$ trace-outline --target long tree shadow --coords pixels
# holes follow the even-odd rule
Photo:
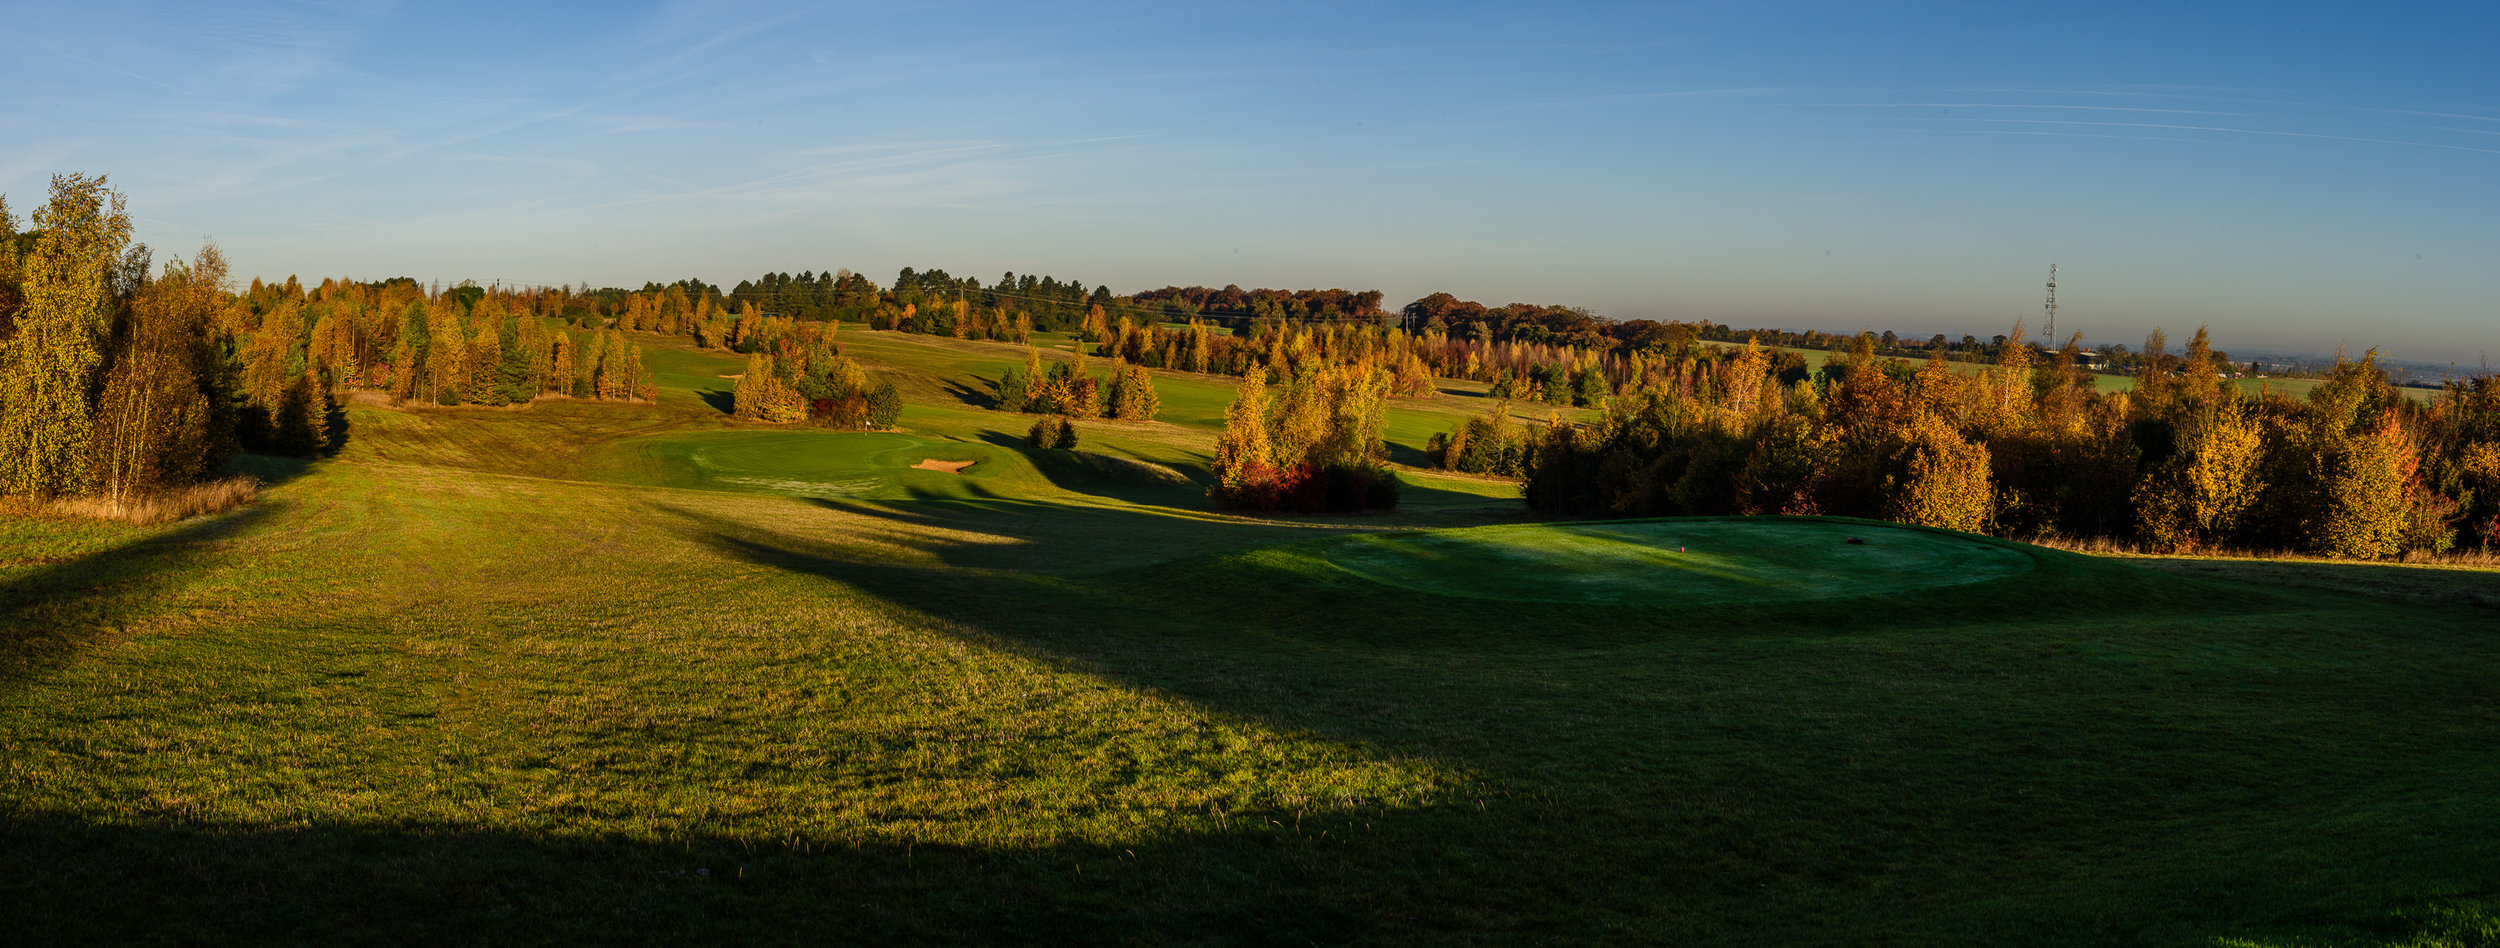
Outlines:
[[[109,821],[52,812],[0,782],[0,928],[25,941],[420,942],[1321,943],[1485,942],[1804,944],[2209,943],[2217,937],[2342,925],[2402,938],[2382,913],[2488,884],[2496,817],[2474,803],[2487,781],[2488,635],[2461,610],[2430,613],[2424,630],[2365,643],[2283,643],[2286,628],[2371,616],[2372,601],[2321,593],[2288,606],[2272,593],[2049,552],[2019,581],[1777,609],[1637,610],[1478,600],[1389,592],[1272,543],[1361,526],[1209,523],[1139,507],[1085,508],[991,500],[836,505],[846,536],[815,535],[788,510],[660,508],[676,533],[745,564],[861,590],[964,638],[1260,724],[1275,734],[1343,742],[1350,767],[1378,761],[1437,761],[1469,781],[1406,809],[1339,800],[1261,805],[1213,828],[1101,842],[933,846],[683,816],[630,839],[572,831],[558,809],[535,831],[303,821],[271,828],[212,825],[174,804],[130,803]],[[51,591],[150,581],[188,556],[178,541],[39,582],[0,585],[0,628],[15,629]],[[687,778],[737,788],[755,776],[683,758]],[[890,542],[939,559],[938,568],[857,543],[882,521]]]
[[[1151,462],[1079,449],[1032,448],[1025,434],[985,427],[977,436],[981,442],[1021,453],[1052,486],[1068,493],[1119,500],[1127,503],[1185,511],[1205,512],[1209,509],[1205,485],[1213,480],[1203,464]],[[1040,420],[1043,416],[1022,416]]]
[[[325,418],[324,430],[320,439],[322,446],[319,454],[325,457],[335,457],[346,448],[353,428],[347,409],[348,405],[343,402],[332,402]]]
[[[2039,569],[2006,580],[1802,604],[1643,609],[1420,596],[1372,585],[1291,550],[1252,549],[1093,571],[1011,569],[1100,546],[1104,535],[1152,536],[1157,513],[957,504],[844,508],[938,535],[975,534],[985,541],[931,550],[964,572],[948,574],[844,552],[842,544],[683,512],[686,534],[744,562],[829,579],[943,620],[970,638],[1297,733],[1322,734],[1391,757],[1452,761],[1484,780],[1483,818],[1435,845],[1489,862],[1454,889],[1481,898],[1478,884],[1541,891],[1610,884],[1699,909],[1696,938],[1778,943],[1849,940],[1796,923],[1842,909],[1910,941],[2041,942],[2042,922],[2082,943],[2200,940],[2216,936],[2216,907],[2235,925],[2300,925],[2391,890],[2459,892],[2444,880],[2491,855],[2476,840],[2495,820],[2401,805],[2373,832],[2303,836],[2399,786],[2460,788],[2476,779],[2448,754],[2381,755],[2388,716],[2414,715],[2436,729],[2483,686],[2437,655],[2470,643],[2454,615],[2439,616],[2415,639],[2286,642],[2263,622],[2298,628],[2337,608],[2356,624],[2371,612],[2352,598],[2301,597],[2042,550]],[[2299,720],[2308,744],[2250,755],[2243,741]],[[2333,656],[2400,648],[2407,658],[2360,670]],[[2324,876],[2290,871],[2324,857],[2350,867]],[[2464,834],[2428,855],[2413,848],[2445,833]],[[2233,893],[2221,903],[2188,894],[2199,889]]]
[[[199,519],[137,541],[52,563],[0,581],[0,682],[23,680],[70,662],[88,646],[119,632],[134,615],[154,606],[164,590],[182,581],[184,573],[220,554],[215,545],[250,530],[282,509],[284,503],[264,499],[250,506]]]
[[[986,409],[996,409],[998,405],[997,382],[986,382],[980,386],[969,385],[951,379],[941,381],[940,385],[943,392],[954,397],[962,404],[972,407]]]
[[[1243,814],[1236,830],[1107,846],[1080,843],[992,848],[787,836],[763,844],[749,836],[694,833],[662,841],[328,823],[265,829],[142,819],[105,824],[32,812],[0,815],[0,921],[14,944],[170,942],[230,944],[1140,944],[1336,945],[1380,934],[1376,921],[1361,917],[1362,864],[1400,856],[1389,846],[1415,842],[1435,827],[1393,825],[1399,816],[1372,814],[1368,840],[1346,841],[1348,820],[1308,818],[1296,829],[1292,814]]]

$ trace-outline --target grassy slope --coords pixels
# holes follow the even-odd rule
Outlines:
[[[2031,569],[2031,559],[1997,545],[1969,541],[1960,534],[1873,526],[1855,521],[1813,523],[1755,517],[1518,524],[1454,530],[1373,534],[1334,540],[1313,554],[1334,568],[1377,582],[1432,595],[1535,602],[1636,604],[1667,608],[1731,602],[1776,602],[1886,593],[1988,580]]]
[[[342,458],[288,470],[258,508],[162,529],[0,520],[0,927],[22,940],[431,941],[1645,941],[1747,943],[2377,943],[2482,923],[2500,859],[2492,611],[2473,596],[2376,596],[2394,567],[2339,565],[2178,575],[2014,545],[2036,568],[2008,579],[1835,602],[1652,609],[1431,597],[1363,581],[1314,554],[1330,536],[1493,517],[1467,489],[1417,489],[1435,513],[1312,523],[1233,520],[1197,510],[1195,493],[991,444],[1017,420],[946,402],[946,387],[1010,355],[855,336],[857,350],[905,376],[914,435],[993,449],[995,496],[943,501],[841,500],[677,487],[661,443],[746,437],[699,398],[734,362],[647,345],[666,388],[660,407],[551,403],[520,412],[356,412]],[[1088,446],[1184,467],[1206,451],[1202,427],[1087,425]],[[2441,573],[2433,585],[2493,591],[2493,573]]]

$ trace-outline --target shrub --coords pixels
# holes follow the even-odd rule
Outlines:
[[[1151,420],[1160,410],[1160,399],[1152,383],[1151,373],[1142,366],[1133,364],[1122,367],[1112,381],[1110,399],[1111,417],[1121,420],[1140,421]]]
[[[116,520],[143,525],[165,523],[218,512],[254,502],[260,483],[248,474],[228,478],[186,486],[134,492],[118,498],[106,496],[67,498],[54,501],[50,509],[71,516]]]
[[[1989,451],[1986,445],[1968,441],[1941,420],[1931,416],[1916,427],[1904,449],[1906,464],[1904,475],[1894,481],[1889,503],[1891,519],[1905,523],[1975,533],[1986,529],[1992,512]]]
[[[899,417],[903,402],[896,387],[890,380],[879,379],[866,395],[868,422],[871,427],[882,429],[894,427]]]
[[[1075,450],[1079,443],[1076,429],[1066,416],[1048,415],[1037,419],[1026,435],[1026,446],[1034,450],[1049,449]]]

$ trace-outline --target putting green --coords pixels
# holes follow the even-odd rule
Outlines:
[[[2018,549],[1969,536],[1872,524],[1772,518],[1741,518],[1502,526],[1354,536],[1325,547],[1321,555],[1333,566],[1375,582],[1431,594],[1487,599],[1588,604],[1669,605],[1822,599],[1971,583],[2027,571],[2034,561]]]
[[[1014,471],[1030,472],[1030,464],[1015,452],[988,445],[934,439],[892,432],[786,431],[745,430],[647,439],[630,444],[630,451],[646,460],[661,482],[674,486],[757,491],[807,497],[879,499],[973,496],[974,483]],[[958,473],[914,468],[926,460],[974,463]]]

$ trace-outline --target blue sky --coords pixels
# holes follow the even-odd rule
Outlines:
[[[148,4],[105,1],[15,8],[0,89],[0,188],[23,219],[54,171],[105,172],[130,197],[143,241],[182,254],[213,236],[243,274],[639,285],[692,275],[727,285],[765,270],[856,269],[883,283],[906,264],[983,277],[1035,271],[1131,291],[1169,284],[1381,288],[1394,305],[1438,289],[1481,301],[1577,303],[1611,316],[1987,336],[2038,315],[2045,266],[2061,264],[2060,329],[2134,346],[2154,324],[2178,338],[2207,322],[2227,349],[2327,350],[2340,343],[2433,362],[2500,356],[2500,104],[2500,13],[2487,6],[1974,3],[1318,4]]]

